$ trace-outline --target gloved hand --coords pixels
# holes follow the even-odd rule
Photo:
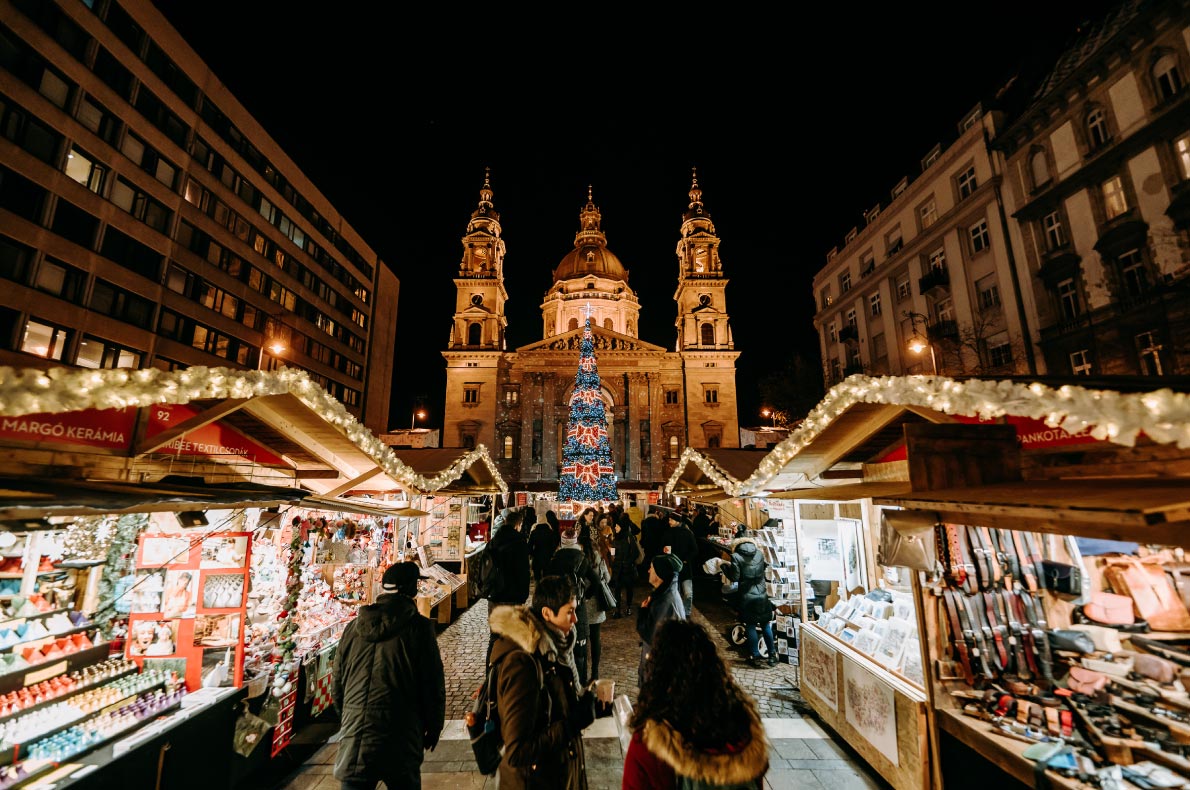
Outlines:
[[[567,728],[571,737],[577,737],[581,735],[582,731],[593,723],[595,719],[595,704],[596,698],[594,693],[588,691],[578,698],[574,706],[570,709],[567,721]]]
[[[424,750],[433,752],[439,741],[440,733],[433,733],[427,732],[423,734],[423,742]]]

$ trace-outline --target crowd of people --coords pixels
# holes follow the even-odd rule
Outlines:
[[[629,722],[632,734],[623,769],[623,790],[687,787],[761,789],[768,769],[767,743],[754,701],[737,685],[707,630],[692,620],[694,568],[701,554],[695,530],[718,530],[710,514],[652,506],[639,526],[618,503],[605,508],[586,508],[571,525],[565,525],[551,509],[538,518],[533,508],[504,508],[486,548],[500,572],[488,598],[490,639],[486,656],[503,750],[497,773],[500,788],[587,788],[582,732],[611,707],[600,683],[601,627],[607,618],[633,617],[639,641],[638,697]],[[334,666],[333,700],[341,718],[341,739],[334,774],[345,790],[373,790],[381,780],[389,787],[419,788],[423,751],[434,749],[443,725],[445,702],[444,673],[433,626],[414,606],[420,567],[410,561],[391,566],[382,577],[383,594],[346,627]],[[762,568],[742,544],[722,569],[724,576],[747,585]],[[641,581],[649,586],[644,597],[633,609]],[[758,622],[772,657],[771,634]]]

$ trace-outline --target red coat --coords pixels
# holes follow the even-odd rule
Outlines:
[[[764,777],[768,770],[768,743],[759,718],[753,710],[748,734],[741,734],[739,742],[727,744],[718,749],[701,751],[690,744],[667,723],[650,720],[634,732],[626,754],[622,778],[622,790],[670,790],[677,787],[678,777],[683,777],[683,787],[702,789],[751,787],[759,790],[764,786]]]
[[[676,778],[673,768],[650,752],[643,744],[641,731],[637,730],[633,734],[625,758],[622,782],[622,790],[654,790],[660,788],[676,788]]]

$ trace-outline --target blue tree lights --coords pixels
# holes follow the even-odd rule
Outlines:
[[[601,395],[601,384],[595,357],[590,315],[588,314],[580,346],[580,357],[576,374],[574,391],[570,401],[570,413],[559,481],[559,502],[572,502],[576,515],[585,506],[619,500],[607,428],[606,412]]]

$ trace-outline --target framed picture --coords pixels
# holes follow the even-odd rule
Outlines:
[[[162,620],[151,620],[135,620],[130,624],[128,642],[128,656],[133,657],[169,656],[178,652],[178,633],[180,621],[176,619]]]
[[[175,536],[146,536],[141,538],[138,566],[151,568],[172,565],[185,565],[189,564],[190,541],[185,537]]]
[[[166,572],[164,568],[137,570],[135,581],[126,594],[129,600],[129,612],[134,613],[153,613],[162,611]]]
[[[193,617],[195,613],[199,578],[197,570],[168,570],[165,574],[165,583],[161,611],[165,618],[186,617]]]
[[[193,644],[204,648],[215,647],[235,647],[240,642],[240,629],[241,617],[239,613],[232,614],[200,615],[196,617],[193,636]]]
[[[244,575],[240,573],[229,574],[215,573],[207,573],[202,580],[202,605],[204,609],[217,609],[238,608],[244,605]]]
[[[869,629],[865,629],[858,632],[852,643],[856,649],[868,655],[874,655],[880,644],[881,640],[874,630]]]
[[[855,642],[858,632],[857,630],[849,628],[843,628],[843,630],[838,634],[842,640],[852,645]]]
[[[243,568],[247,557],[248,536],[224,536],[204,539],[202,543],[200,562],[200,567],[204,569],[224,569]]]
[[[875,656],[885,666],[895,668],[901,665],[907,643],[916,629],[907,620],[892,619],[886,621],[888,627],[878,646]]]

